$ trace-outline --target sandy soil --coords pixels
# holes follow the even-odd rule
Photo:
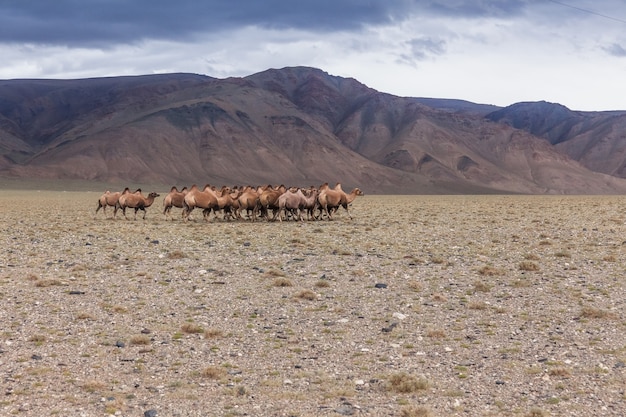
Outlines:
[[[160,197],[144,220],[105,219],[102,212],[93,218],[99,193],[3,191],[0,197],[2,240],[0,263],[0,415],[120,416],[322,416],[351,415],[396,416],[626,416],[625,217],[623,197],[429,196],[397,197],[365,196],[354,201],[351,221],[341,211],[334,221],[266,223],[164,221]]]

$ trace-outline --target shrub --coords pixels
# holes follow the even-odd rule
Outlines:
[[[220,379],[225,376],[226,373],[224,369],[220,367],[214,366],[209,366],[202,370],[201,375],[202,377],[210,379],[216,380]]]
[[[523,271],[537,271],[539,270],[539,266],[534,262],[528,261],[522,261],[519,265],[519,269]]]
[[[295,295],[296,298],[305,300],[312,301],[317,299],[317,294],[314,292],[310,290],[302,290]]]
[[[433,415],[430,409],[426,407],[418,406],[420,407],[412,407],[402,408],[400,416],[403,417],[429,417],[433,416]]]
[[[186,323],[181,326],[181,330],[185,333],[190,334],[196,334],[203,333],[204,329],[200,326],[196,324],[192,323]]]
[[[479,274],[485,276],[489,276],[502,275],[503,271],[494,267],[490,266],[484,266],[478,270]]]
[[[289,287],[293,286],[293,285],[292,281],[287,278],[283,277],[279,277],[274,280],[272,285],[276,287]]]
[[[388,386],[388,390],[401,393],[412,393],[421,390],[425,390],[429,388],[429,383],[425,378],[421,377],[416,377],[403,372],[401,373],[394,374],[389,377]]]
[[[131,345],[148,345],[151,343],[151,339],[146,335],[138,335],[131,337],[130,342]]]

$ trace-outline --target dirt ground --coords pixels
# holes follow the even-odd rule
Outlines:
[[[341,210],[333,221],[283,222],[200,221],[180,222],[180,209],[174,209],[175,221],[164,220],[160,196],[144,220],[111,219],[111,210],[93,217],[100,192],[6,191],[0,192],[0,213],[3,245],[0,250],[0,415],[118,416],[558,416],[626,416],[625,197],[617,196],[362,196],[351,205],[352,221]]]

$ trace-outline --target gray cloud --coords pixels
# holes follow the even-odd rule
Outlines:
[[[235,2],[184,0],[135,0],[130,2],[122,0],[98,0],[94,1],[72,0],[56,0],[52,2],[1,2],[0,7],[0,42],[11,43],[63,44],[73,46],[113,43],[130,43],[144,39],[167,39],[182,40],[201,32],[217,32],[244,26],[256,26],[279,29],[296,28],[314,31],[345,30],[357,29],[363,25],[383,24],[402,17],[414,4],[406,0],[341,1],[321,0],[314,2],[301,2],[290,0],[244,0]]]
[[[404,60],[407,61],[412,62],[425,59],[430,56],[444,54],[446,50],[446,42],[445,40],[428,37],[412,38],[407,43],[410,49],[410,54],[404,54]]]
[[[613,56],[620,57],[626,57],[626,49],[619,44],[615,43],[613,43],[613,44],[607,47],[603,48],[606,52]]]
[[[475,17],[480,16],[508,16],[521,13],[527,2],[520,0],[367,0],[318,0],[314,2],[304,2],[289,0],[243,0],[235,2],[230,1],[164,0],[57,0],[53,1],[21,1],[0,3],[0,43],[30,43],[52,45],[83,46],[106,46],[112,43],[131,43],[148,39],[165,39],[181,41],[192,39],[197,33],[222,32],[245,26],[255,26],[274,29],[294,28],[315,32],[357,30],[369,25],[394,24],[411,16]]]

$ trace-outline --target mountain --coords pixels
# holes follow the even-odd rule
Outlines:
[[[491,113],[486,116],[490,120],[506,124],[546,139],[558,149],[590,170],[624,178],[626,178],[626,111],[588,112],[572,111],[566,107],[559,104],[543,102],[518,103]]]
[[[586,159],[577,157],[557,133],[568,131],[570,111],[559,112],[543,125],[535,120],[542,111],[528,110],[525,120],[513,106],[504,109],[457,100],[397,97],[374,90],[353,79],[333,76],[315,68],[293,67],[269,70],[241,78],[218,79],[194,74],[172,74],[68,80],[0,80],[0,177],[48,180],[81,180],[128,185],[143,183],[170,185],[213,184],[266,184],[311,185],[341,181],[345,189],[356,186],[370,193],[619,193],[626,191],[626,181],[582,165]],[[610,119],[621,115],[601,113],[593,117]],[[590,122],[586,123],[588,135],[598,138]]]

